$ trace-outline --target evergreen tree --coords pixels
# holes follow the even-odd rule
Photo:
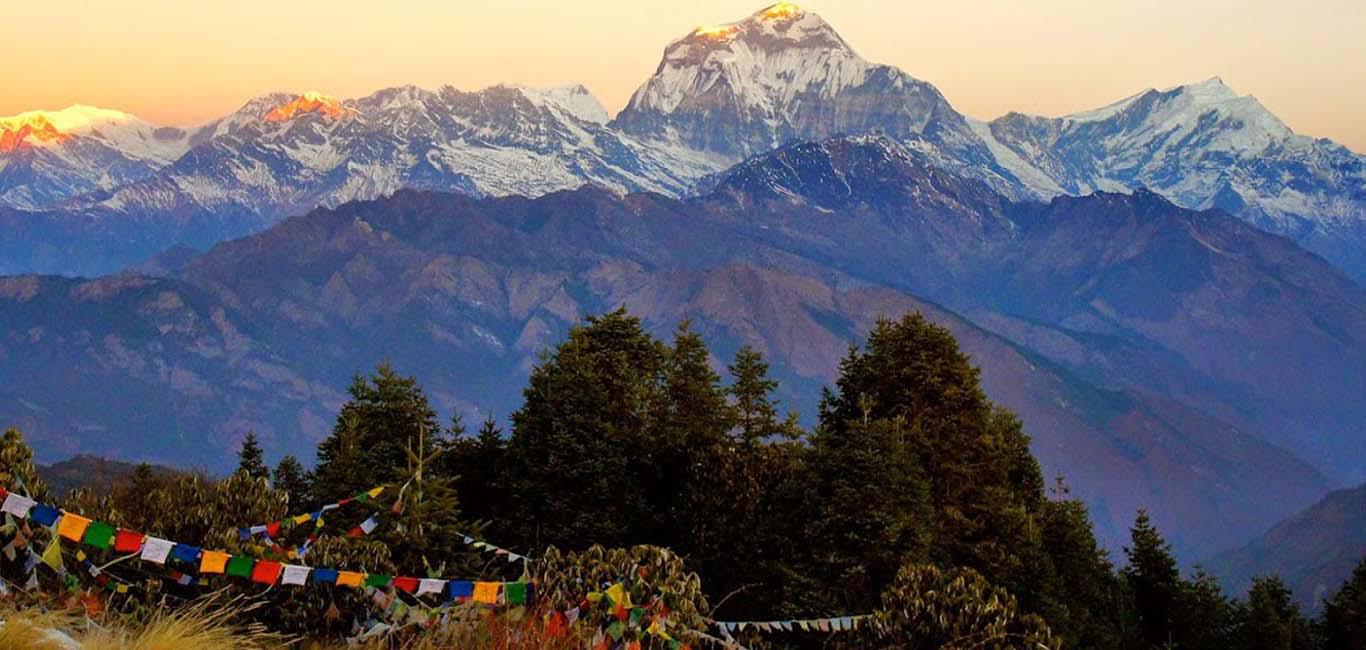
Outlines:
[[[1363,558],[1356,566],[1351,575],[1344,583],[1337,593],[1325,601],[1324,608],[1319,625],[1320,646],[1324,650],[1359,650],[1366,649],[1366,558]]]
[[[308,473],[300,462],[293,455],[285,455],[277,465],[274,471],[272,487],[276,490],[285,494],[292,509],[311,507],[310,484]]]
[[[264,453],[258,442],[257,436],[254,431],[249,431],[246,436],[239,450],[238,455],[239,462],[237,471],[242,472],[253,478],[270,478],[270,471],[264,460]]]
[[[749,445],[767,439],[778,437],[795,438],[799,431],[794,414],[790,414],[784,422],[778,419],[778,404],[772,396],[779,383],[769,377],[769,366],[760,353],[746,344],[737,353],[733,362],[728,368],[732,383],[728,391],[733,400],[736,433],[739,439]]]
[[[1045,601],[1037,608],[1066,647],[1087,648],[1117,648],[1122,646],[1120,620],[1128,600],[1123,598],[1108,557],[1096,540],[1086,505],[1072,498],[1059,479],[1055,500],[1047,501],[1041,511],[1040,527],[1048,572],[1041,579],[1048,583],[1039,585],[1038,591],[1045,594]]]
[[[1138,622],[1137,643],[1145,648],[1171,647],[1176,641],[1174,627],[1182,586],[1176,563],[1169,545],[1151,523],[1146,511],[1140,510],[1131,531],[1131,546],[1124,549],[1129,563],[1122,573],[1132,598]]]
[[[666,361],[666,348],[643,331],[639,320],[622,310],[589,318],[586,325],[575,327],[556,349],[544,355],[541,363],[532,371],[523,407],[512,415],[513,431],[509,445],[510,469],[514,474],[512,523],[523,543],[533,546],[548,544],[573,547],[591,543],[618,546],[647,541],[638,524],[653,520],[646,496],[660,444],[654,429],[664,399],[661,381]]]
[[[507,493],[506,488],[507,444],[496,418],[490,413],[481,424],[476,436],[471,438],[461,432],[445,445],[446,450],[438,462],[442,474],[453,479],[455,487],[465,505],[468,517],[480,521],[489,521],[495,534],[500,533],[507,524]]]
[[[948,330],[933,324],[917,313],[897,321],[879,320],[862,350],[853,348],[842,363],[835,391],[826,393],[821,406],[821,435],[840,436],[855,426],[881,420],[891,422],[923,474],[934,510],[931,557],[939,563],[973,567],[993,582],[1017,594],[1032,609],[1041,601],[1028,578],[1040,553],[1036,516],[1044,501],[1042,474],[1028,450],[1029,440],[1016,416],[990,403],[980,388],[979,375]]]
[[[822,430],[814,436],[809,461],[811,505],[806,531],[812,553],[809,572],[818,584],[839,585],[839,589],[816,590],[816,597],[837,599],[811,604],[828,608],[866,610],[875,606],[885,586],[903,562],[927,560],[933,515],[925,473],[910,448],[901,443],[905,435],[898,423],[879,419],[868,423],[855,423],[836,435]]]
[[[1222,650],[1233,646],[1234,611],[1215,577],[1198,568],[1190,581],[1183,581],[1173,622],[1173,636],[1178,639],[1181,648],[1189,650]]]
[[[389,363],[381,363],[370,378],[355,376],[349,389],[350,400],[343,405],[331,435],[319,444],[313,497],[324,502],[353,495],[380,484],[398,484],[408,471],[410,452],[426,456],[434,450],[438,431],[436,415],[415,378],[401,376]]]
[[[1309,650],[1311,646],[1308,623],[1293,600],[1291,590],[1276,576],[1254,578],[1245,603],[1239,609],[1236,637],[1231,645],[1249,650]]]

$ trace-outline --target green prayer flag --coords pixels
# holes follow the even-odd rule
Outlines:
[[[620,621],[616,621],[609,625],[606,631],[614,641],[619,641],[623,635],[625,630],[625,625]]]
[[[255,562],[252,558],[243,556],[232,556],[227,563],[226,574],[230,576],[245,578],[250,578]]]
[[[384,587],[390,585],[392,581],[392,576],[371,574],[368,574],[365,579],[364,586],[369,587]]]
[[[101,549],[107,549],[111,547],[113,539],[117,531],[115,527],[107,523],[95,521],[90,523],[86,529],[82,541],[84,544]]]
[[[527,584],[524,582],[511,582],[504,585],[504,590],[507,604],[512,605],[521,605],[526,604],[527,596]]]
[[[632,626],[639,626],[639,624],[643,619],[645,615],[645,610],[642,608],[634,608],[630,610],[629,620]]]

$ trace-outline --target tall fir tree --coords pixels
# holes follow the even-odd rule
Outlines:
[[[238,466],[237,471],[245,473],[253,478],[270,478],[270,471],[264,460],[264,453],[259,444],[255,431],[249,431],[246,436],[238,452]]]
[[[1135,641],[1138,647],[1147,648],[1171,647],[1177,642],[1174,623],[1178,614],[1176,610],[1181,596],[1182,586],[1177,566],[1169,545],[1152,524],[1148,512],[1140,510],[1131,531],[1131,546],[1124,548],[1128,563],[1122,574],[1132,598],[1138,624]]]
[[[291,455],[286,455],[277,464],[273,474],[272,487],[276,490],[284,493],[288,498],[291,509],[295,510],[313,507],[310,491],[311,481],[307,471],[297,458]]]
[[[841,436],[854,427],[881,420],[891,422],[918,467],[922,468],[934,511],[930,559],[939,563],[972,567],[993,582],[1015,593],[1032,609],[1041,599],[1031,591],[1031,573],[1040,552],[1036,518],[1044,500],[1042,474],[1028,449],[1029,439],[1015,415],[990,403],[980,388],[979,375],[948,330],[915,313],[898,320],[878,320],[862,349],[852,348],[842,363],[835,391],[827,391],[820,407],[821,436]]]
[[[735,428],[738,439],[748,444],[777,437],[794,438],[801,432],[792,413],[784,420],[779,419],[778,404],[773,395],[779,383],[769,376],[769,364],[763,359],[762,354],[749,345],[745,345],[736,354],[728,369],[732,381],[728,391],[734,403]]]
[[[1123,595],[1106,552],[1100,547],[1094,534],[1086,505],[1072,497],[1059,476],[1053,500],[1044,503],[1039,521],[1047,571],[1035,574],[1045,582],[1036,590],[1045,595],[1038,609],[1065,647],[1086,648],[1120,648],[1123,643],[1121,623],[1128,601]]]
[[[588,319],[586,324],[571,329],[567,339],[545,355],[532,371],[522,408],[512,414],[513,429],[510,441],[510,470],[513,474],[512,521],[519,539],[526,545],[580,546],[591,543],[620,546],[647,541],[638,523],[654,520],[645,495],[659,449],[655,428],[663,399],[662,379],[667,353],[664,345],[644,332],[638,319],[621,310]]]
[[[1359,650],[1366,649],[1366,558],[1362,558],[1349,577],[1335,594],[1324,602],[1323,612],[1317,626],[1319,642],[1322,650]]]
[[[350,399],[342,407],[331,435],[319,444],[317,465],[314,474],[313,497],[325,502],[337,498],[348,497],[380,484],[398,484],[408,471],[410,453],[431,454],[439,433],[436,414],[415,378],[402,376],[387,362],[379,365],[370,377],[355,376],[349,389]]]
[[[1292,592],[1279,577],[1272,576],[1254,577],[1245,602],[1241,604],[1237,618],[1237,630],[1232,641],[1227,647],[1237,647],[1249,650],[1310,650],[1312,646],[1308,623],[1293,600]]]

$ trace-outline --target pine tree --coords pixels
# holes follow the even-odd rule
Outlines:
[[[1042,474],[1028,449],[1029,439],[1015,415],[988,402],[979,384],[979,375],[950,332],[916,313],[897,321],[879,320],[862,349],[852,348],[842,363],[835,390],[825,392],[820,413],[822,435],[835,436],[875,421],[891,422],[923,473],[935,514],[931,554],[936,562],[975,568],[989,580],[1017,594],[1029,608],[1037,607],[1042,599],[1033,589],[1029,573],[1035,570],[1040,552],[1036,518],[1044,500]]]
[[[1277,576],[1255,577],[1245,603],[1241,605],[1238,617],[1236,637],[1232,645],[1249,650],[1309,650],[1311,646],[1308,624],[1297,605],[1293,601],[1291,590]]]
[[[1129,563],[1121,573],[1131,594],[1139,626],[1137,640],[1143,648],[1170,647],[1176,642],[1174,627],[1182,586],[1177,566],[1169,545],[1152,524],[1146,511],[1140,510],[1131,531],[1131,546],[1124,549]]]
[[[1091,648],[1121,648],[1120,616],[1127,600],[1123,599],[1108,556],[1096,541],[1086,504],[1072,498],[1059,477],[1054,500],[1047,501],[1041,511],[1040,526],[1047,570],[1038,591],[1045,595],[1039,610],[1066,647]]]
[[[737,433],[739,440],[748,444],[776,437],[794,438],[800,431],[795,424],[795,415],[791,413],[785,422],[778,419],[778,405],[772,396],[779,383],[769,377],[769,365],[758,351],[747,345],[738,351],[733,362],[728,368],[732,383],[728,391],[733,399]]]
[[[322,501],[352,496],[377,485],[399,483],[408,468],[410,450],[422,440],[421,455],[430,454],[435,447],[438,429],[436,414],[415,378],[401,376],[389,363],[382,363],[369,378],[356,376],[349,387],[350,399],[339,412],[332,434],[319,444],[313,497]]]
[[[300,462],[293,455],[285,455],[277,465],[274,471],[272,487],[276,490],[284,493],[288,496],[290,507],[295,510],[312,507],[310,493],[310,483],[308,473]]]
[[[1324,650],[1360,650],[1366,647],[1366,558],[1363,558],[1356,566],[1351,575],[1334,595],[1325,601],[1324,608],[1319,625],[1320,646]]]
[[[505,474],[507,467],[507,444],[495,416],[489,414],[481,424],[478,433],[472,438],[462,434],[455,437],[445,445],[446,449],[438,461],[442,475],[453,479],[455,487],[466,507],[468,516],[478,521],[489,521],[494,535],[503,533],[507,524],[507,478]]]
[[[270,471],[264,460],[264,454],[262,449],[259,445],[257,437],[254,431],[248,431],[238,453],[239,462],[237,471],[245,473],[254,478],[270,478]]]
[[[1179,640],[1180,647],[1189,650],[1222,650],[1236,645],[1233,640],[1234,615],[1233,608],[1225,596],[1216,578],[1198,567],[1191,579],[1183,582],[1175,614],[1173,636]]]
[[[811,553],[808,572],[820,584],[841,586],[825,595],[839,600],[813,604],[838,609],[868,609],[877,605],[880,593],[904,561],[927,561],[934,517],[924,472],[912,450],[902,443],[905,434],[893,421],[877,420],[867,423],[856,423],[837,434],[820,430],[814,435],[809,459],[810,519],[806,526],[807,545]]]
[[[646,497],[647,485],[656,469],[653,459],[659,448],[656,426],[663,400],[662,377],[667,353],[663,344],[644,333],[639,320],[622,310],[589,318],[587,324],[573,328],[564,342],[547,354],[532,372],[522,408],[512,414],[513,430],[510,442],[510,471],[514,473],[512,521],[524,543],[535,546],[549,544],[572,546],[591,542],[619,546],[647,540],[637,523],[653,520]]]

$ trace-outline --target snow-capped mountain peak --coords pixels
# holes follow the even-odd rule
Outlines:
[[[537,88],[519,85],[508,85],[518,90],[530,101],[537,106],[552,105],[567,114],[582,121],[595,124],[605,124],[610,121],[610,115],[594,95],[584,86],[579,83],[548,88]]]
[[[348,109],[337,99],[314,91],[307,91],[291,100],[274,107],[262,117],[267,122],[282,122],[291,120],[298,116],[306,114],[317,114],[328,120],[334,120],[343,118],[352,112]]]

